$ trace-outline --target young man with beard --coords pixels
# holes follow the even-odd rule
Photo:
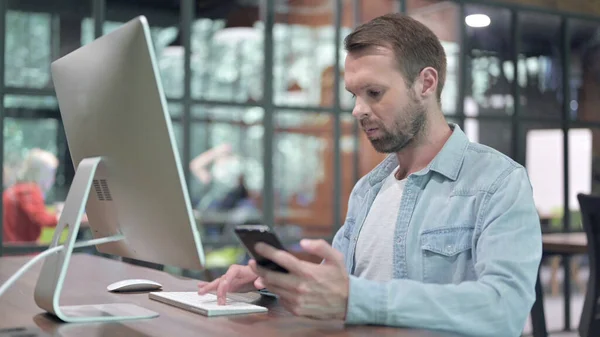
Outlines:
[[[441,110],[440,99],[446,72],[446,57],[439,40],[429,29],[412,18],[398,14],[390,14],[375,19],[359,27],[346,38],[345,86],[356,97],[353,114],[377,151],[390,154],[385,160],[357,183],[351,194],[346,220],[330,247],[325,241],[302,240],[303,249],[324,259],[321,264],[300,261],[289,253],[261,244],[256,245],[257,252],[288,269],[290,273],[284,274],[265,270],[252,261],[246,266],[232,266],[224,276],[212,282],[199,284],[199,294],[216,290],[222,304],[227,292],[247,291],[265,287],[279,296],[282,304],[295,315],[323,319],[338,319],[350,324],[374,324],[445,330],[465,335],[484,336],[520,336],[535,298],[535,281],[542,253],[540,223],[533,199],[531,186],[524,168],[506,156],[486,146],[471,142],[457,125],[447,123]]]

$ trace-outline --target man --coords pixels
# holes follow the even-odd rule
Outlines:
[[[225,275],[211,283],[200,283],[200,294],[216,289],[221,304],[227,291],[243,291],[265,287],[279,296],[282,304],[294,314],[321,319],[340,319],[349,324],[374,324],[445,330],[463,335],[484,336],[519,336],[535,298],[535,280],[541,257],[541,237],[539,220],[532,197],[532,190],[524,168],[500,153],[488,147],[470,142],[458,126],[446,122],[439,103],[447,69],[444,50],[435,35],[422,24],[407,16],[389,14],[362,25],[346,38],[345,86],[355,97],[354,114],[376,150],[391,155],[357,183],[350,196],[347,219],[333,240],[333,248],[322,240],[301,242],[303,249],[324,259],[321,265],[300,261],[288,253],[258,243],[257,252],[288,269],[290,274],[282,274],[259,268],[253,260],[246,266],[232,266]]]

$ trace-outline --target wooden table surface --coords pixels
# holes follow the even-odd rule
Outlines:
[[[544,253],[555,253],[578,254],[587,254],[587,238],[585,233],[580,232],[576,233],[561,233],[543,234],[542,236]]]
[[[346,326],[340,321],[321,321],[293,316],[277,304],[277,300],[267,297],[261,297],[254,293],[246,294],[249,301],[269,307],[269,313],[218,317],[206,317],[148,299],[148,293],[119,294],[106,292],[106,287],[109,283],[128,278],[146,278],[162,283],[164,291],[196,291],[197,281],[176,277],[160,271],[140,267],[101,257],[83,254],[74,254],[70,265],[61,299],[62,305],[91,304],[118,302],[130,302],[157,312],[161,315],[154,319],[109,323],[69,324],[63,323],[42,311],[34,302],[33,293],[41,265],[37,265],[21,277],[0,299],[0,330],[10,328],[23,328],[40,331],[39,337],[49,333],[55,336],[231,336],[382,336],[429,337],[450,336],[442,333],[416,330],[373,326]],[[1,257],[0,262],[0,283],[4,282],[31,257]]]

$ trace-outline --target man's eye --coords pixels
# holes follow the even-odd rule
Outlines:
[[[378,98],[381,94],[381,92],[380,91],[370,90],[369,89],[368,94],[369,96],[373,98]]]

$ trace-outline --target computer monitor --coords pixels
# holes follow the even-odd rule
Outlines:
[[[94,238],[99,238],[123,235],[121,240],[96,246],[99,252],[182,268],[200,270],[205,262],[200,237],[192,210],[164,93],[160,79],[148,24],[144,16],[140,16],[124,24],[116,30],[51,63],[51,72],[70,151],[76,171],[56,233],[69,227],[69,235],[64,249],[46,259],[36,287],[35,296],[37,305],[65,321],[75,322],[116,320],[155,317],[156,313],[128,304],[108,304],[64,307],[59,305],[58,301],[80,221],[85,208]],[[58,236],[54,236],[51,247],[58,245]]]

